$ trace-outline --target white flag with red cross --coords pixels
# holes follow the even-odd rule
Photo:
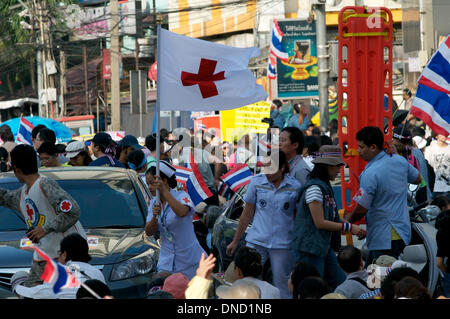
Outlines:
[[[237,48],[180,35],[161,28],[158,37],[158,78],[160,110],[175,110],[198,111],[225,110],[239,107],[265,100],[267,95],[263,87],[257,84],[255,76],[248,68],[249,60],[260,55],[260,51],[257,47],[247,48]]]

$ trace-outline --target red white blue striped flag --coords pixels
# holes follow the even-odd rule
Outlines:
[[[213,194],[206,184],[199,170],[198,165],[194,161],[193,155],[191,150],[190,162],[186,163],[187,167],[173,165],[176,170],[175,173],[177,181],[183,185],[185,190],[189,195],[192,202],[196,205],[214,195]]]
[[[278,58],[284,61],[288,61],[289,56],[287,52],[285,52],[282,46],[282,43],[283,33],[280,28],[276,19],[274,19],[273,22],[272,34],[272,38],[270,46],[270,53],[277,57]]]
[[[56,295],[62,288],[72,288],[79,287],[80,283],[78,279],[74,276],[70,270],[57,262],[51,258],[41,250],[34,245],[33,244],[33,248],[46,262],[45,268],[41,278],[44,282],[49,283],[53,286],[53,291]]]
[[[32,145],[32,139],[31,141],[32,131],[34,127],[32,123],[22,116],[21,116],[18,130],[16,139],[18,140],[16,141],[23,143],[23,144]]]
[[[268,78],[274,80],[272,79],[276,79],[277,74],[276,69],[276,57],[271,54],[269,54],[269,60],[267,72]]]
[[[434,132],[447,136],[450,134],[450,36],[447,36],[436,52],[432,57],[424,69],[418,81],[418,89],[413,100],[410,113],[424,121]]]
[[[439,91],[445,93],[450,94],[450,36],[446,36],[448,37],[442,43],[432,57],[422,72],[419,78],[418,83]]]
[[[174,165],[171,165],[176,169],[175,174],[176,178],[177,182],[178,182],[183,185],[186,191],[187,191],[186,184],[188,180],[192,174],[192,169],[186,167]]]
[[[218,190],[218,194],[223,197],[227,198],[231,193],[231,189],[230,188],[227,184],[222,181],[221,180]]]
[[[220,177],[224,183],[225,182],[234,192],[236,192],[242,187],[248,184],[249,183],[252,176],[252,173],[250,169],[247,164],[237,164],[235,167]]]

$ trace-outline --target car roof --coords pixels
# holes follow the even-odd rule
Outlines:
[[[45,168],[39,169],[39,174],[49,177],[56,180],[69,180],[92,179],[106,179],[125,180],[129,180],[132,175],[130,173],[131,170],[122,168],[112,167],[86,166],[73,167],[67,166],[69,167],[65,167]],[[0,178],[5,182],[12,182],[17,180],[13,172],[9,172],[0,174]]]

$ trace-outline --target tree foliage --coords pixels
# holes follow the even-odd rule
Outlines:
[[[0,0],[0,79],[2,83],[0,86],[0,99],[25,94],[25,88],[32,85],[35,90],[33,95],[37,98],[37,92],[35,82],[36,56],[37,50],[43,49],[42,45],[38,44],[37,40],[40,35],[39,12],[37,9],[37,3],[46,3],[47,7],[47,14],[49,18],[50,40],[48,45],[51,52],[56,49],[53,45],[52,37],[55,36],[58,40],[67,35],[69,31],[66,27],[59,8],[64,4],[74,3],[74,0],[22,0],[21,2],[31,9],[25,12],[25,9],[18,0]]]

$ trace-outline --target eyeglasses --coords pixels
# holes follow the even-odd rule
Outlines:
[[[54,154],[53,156],[47,157],[43,157],[39,156],[40,161],[43,162],[47,162],[55,157]]]

